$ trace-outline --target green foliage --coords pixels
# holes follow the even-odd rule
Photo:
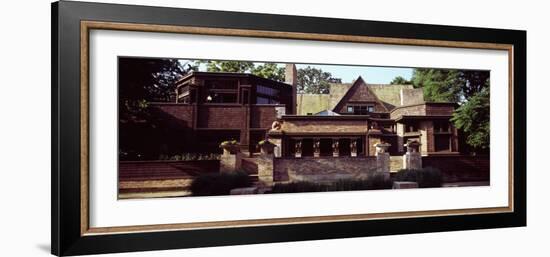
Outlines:
[[[424,97],[426,101],[441,102],[459,102],[461,99],[461,87],[459,77],[459,72],[455,70],[435,69],[418,68],[414,70],[412,78],[413,85],[417,88],[423,88],[424,92]]]
[[[469,70],[430,69],[428,68],[415,68],[411,81],[416,88],[424,88],[424,96],[426,101],[445,102],[462,102],[467,100],[483,90],[485,88],[489,88],[489,71]]]
[[[446,102],[456,102],[462,104],[455,112],[451,120],[455,126],[466,133],[466,143],[470,146],[472,151],[477,151],[481,150],[486,151],[489,147],[489,93],[490,75],[489,71],[467,70],[455,70],[433,69],[418,68],[414,70],[412,80],[414,86],[418,88],[423,88],[425,101]]]
[[[319,192],[342,191],[370,190],[383,189],[392,189],[392,180],[386,178],[382,175],[374,175],[366,179],[344,179],[336,181],[332,183],[319,183],[302,181],[283,184],[275,184],[272,189],[272,193],[286,193],[309,192]]]
[[[466,143],[476,150],[485,150],[489,148],[490,142],[490,99],[489,88],[485,88],[462,104],[455,112],[451,120],[455,125],[458,128],[466,133]]]
[[[253,62],[243,61],[197,61],[197,65],[202,63],[206,64],[207,72],[225,72],[246,73],[250,73],[260,77],[277,81],[283,82],[285,79],[284,75],[285,71],[284,67],[280,67],[275,63],[266,63],[256,66]]]
[[[325,184],[316,183],[310,182],[303,181],[299,182],[295,182],[283,184],[275,184],[272,189],[271,193],[288,193],[309,192],[321,192],[328,191],[328,186]]]
[[[390,83],[392,85],[408,85],[412,84],[412,82],[408,80],[407,80],[401,76],[398,76],[394,78]]]
[[[195,178],[191,184],[190,188],[193,196],[204,196],[225,195],[229,195],[231,190],[236,188],[247,187],[251,186],[252,182],[248,174],[244,172],[238,171],[240,172],[226,173],[214,173],[202,174]]]
[[[159,160],[165,160],[184,161],[188,161],[207,160],[219,160],[221,155],[212,153],[210,154],[190,153],[181,153],[183,154],[170,155],[166,155],[162,154],[159,156]]]
[[[205,63],[208,72],[231,72],[242,73],[251,72],[254,67],[254,66],[253,62],[241,61],[214,61],[210,60],[208,61],[199,61],[196,63]]]
[[[138,105],[131,102],[144,101],[167,101],[170,93],[174,91],[174,82],[187,73],[186,68],[182,67],[178,60],[172,59],[129,58],[121,57],[119,60],[119,98],[122,103],[129,102],[123,106],[133,107]]]
[[[224,142],[220,143],[220,147],[231,146],[229,145],[234,146],[238,144],[237,140],[231,140],[229,141],[222,141]]]
[[[330,89],[330,83],[341,83],[341,79],[337,78],[333,78],[331,72],[325,72],[320,69],[314,68],[310,66],[305,67],[297,70],[297,90],[299,93],[322,94],[328,94]]]
[[[262,65],[257,66],[252,69],[252,74],[256,75],[257,76],[276,81],[283,82],[285,81],[285,70],[283,67],[279,67],[276,63],[265,63]]]
[[[398,171],[394,176],[393,181],[404,181],[417,182],[420,188],[441,187],[442,183],[442,175],[440,170],[430,167],[419,169],[403,169]]]

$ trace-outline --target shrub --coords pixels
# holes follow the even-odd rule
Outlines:
[[[303,181],[299,182],[295,182],[283,184],[275,184],[272,189],[271,193],[287,193],[308,192],[317,192],[328,191],[328,186],[325,184],[316,183],[310,182]]]
[[[386,179],[386,176],[383,174],[374,174],[376,175],[370,176],[367,180],[367,189],[371,190],[380,189],[392,189],[393,185],[393,181],[390,179]]]
[[[207,160],[219,160],[221,155],[213,153],[208,154],[192,153],[181,153],[183,154],[178,154],[170,156],[171,155],[160,155],[158,159],[161,160],[184,161]]]
[[[228,173],[210,173],[202,174],[195,178],[192,183],[191,186],[192,195],[197,196],[229,195],[231,190],[237,188],[244,187],[248,187],[252,185],[250,178],[247,173],[238,171],[240,172]]]
[[[308,192],[316,192],[339,191],[371,190],[378,189],[392,189],[392,181],[389,179],[385,179],[384,174],[377,174],[372,176],[367,179],[344,179],[336,181],[332,183],[326,183],[304,182],[306,181],[274,185],[271,193],[285,193]]]
[[[442,175],[439,169],[428,167],[427,168],[417,169],[403,169],[399,171],[395,174],[394,181],[406,181],[417,182],[419,187],[422,188],[437,187],[441,187],[442,183]]]

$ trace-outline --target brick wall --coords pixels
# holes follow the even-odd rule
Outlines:
[[[197,123],[197,127],[202,128],[214,128],[235,129],[239,129],[244,126],[245,114],[245,110],[243,107],[239,106],[219,105],[221,106],[208,106],[204,105],[199,107],[198,119]]]
[[[297,181],[308,181],[323,182],[334,181],[342,179],[354,179],[365,178],[376,171],[376,157],[337,157],[339,158],[328,157],[312,158],[306,157],[304,158],[275,158],[273,161],[273,174],[275,182]]]
[[[490,161],[488,156],[424,156],[422,159],[422,167],[431,167],[438,168],[443,174],[443,178],[444,182],[453,182],[476,181],[488,181],[490,176]]]
[[[155,111],[160,111],[159,116],[162,118],[163,115],[168,116],[167,118],[173,118],[180,122],[185,123],[185,125],[190,127],[192,123],[193,111],[194,106],[184,104],[166,103],[153,103],[149,106]]]
[[[275,106],[254,106],[252,107],[251,108],[251,128],[262,128],[266,129],[271,128],[272,123],[277,119]]]

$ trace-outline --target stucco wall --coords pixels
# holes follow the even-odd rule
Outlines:
[[[297,104],[297,115],[307,115],[308,113],[315,114],[322,111],[331,109],[330,104],[330,94],[297,94],[296,100]]]

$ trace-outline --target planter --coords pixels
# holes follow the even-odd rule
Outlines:
[[[391,145],[388,143],[378,143],[374,145],[376,148],[376,153],[387,153],[389,148]]]
[[[239,144],[236,143],[236,141],[225,141],[220,144],[220,148],[224,149],[223,150],[223,153],[224,155],[233,154],[240,152],[240,148]]]
[[[267,140],[263,140],[261,141],[260,141],[258,145],[259,145],[262,155],[269,155],[273,154],[274,150],[274,149],[276,145]]]

